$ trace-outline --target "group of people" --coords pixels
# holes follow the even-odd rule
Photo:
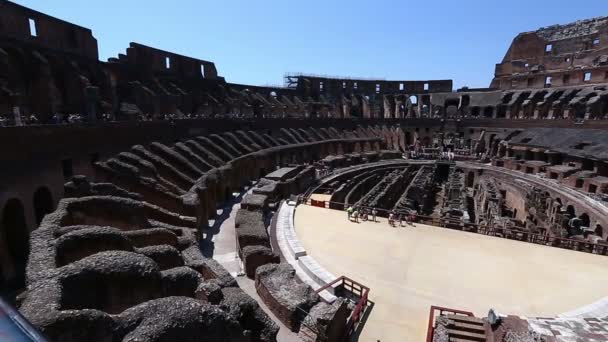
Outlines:
[[[399,225],[399,227],[403,227],[404,225],[404,220],[406,225],[412,225],[413,227],[415,220],[416,222],[416,214],[412,212],[413,213],[398,213],[394,210],[390,210],[388,220],[389,225],[393,227],[397,227],[397,221]]]
[[[191,113],[185,114],[181,113],[175,114],[166,114],[156,115],[140,113],[131,116],[127,115],[121,115],[117,118],[113,114],[105,113],[97,116],[98,121],[104,122],[125,121],[133,120],[142,121],[168,121],[173,123],[178,120],[199,119],[218,118],[245,119],[251,116],[235,113],[217,114],[207,115],[209,114]],[[0,127],[31,125],[38,125],[42,124],[46,125],[73,124],[84,123],[88,121],[86,115],[78,114],[69,114],[57,113],[46,119],[43,117],[39,120],[36,114],[26,115],[21,115],[20,119],[16,120],[12,114],[4,115],[0,114]],[[265,117],[278,117],[276,116],[262,116]]]
[[[0,127],[5,127],[14,126],[18,124],[21,125],[34,125],[39,124],[39,120],[35,114],[30,114],[32,115],[21,117],[21,122],[16,122],[13,118],[13,116],[10,116],[0,115]]]
[[[352,222],[359,223],[359,218],[362,221],[368,221],[370,218],[370,214],[373,222],[377,222],[376,218],[377,216],[377,210],[374,208],[371,209],[367,208],[361,208],[349,206],[346,210],[348,219]]]
[[[378,211],[374,208],[365,208],[355,207],[349,206],[346,210],[348,220],[352,222],[359,223],[359,220],[364,221],[370,220],[371,215],[371,221],[377,222],[377,215]],[[389,211],[388,221],[389,225],[393,227],[397,227],[397,222],[400,227],[407,225],[412,225],[416,220],[416,213],[399,213],[394,210]]]

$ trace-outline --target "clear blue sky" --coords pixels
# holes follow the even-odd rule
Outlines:
[[[256,1],[148,0],[15,0],[20,4],[92,29],[100,48],[100,58],[104,60],[123,52],[131,41],[214,62],[219,72],[228,82],[254,84],[282,84],[284,72],[301,72],[342,76],[413,80],[434,79],[454,79],[454,86],[487,87],[492,77],[495,64],[501,61],[510,43],[517,33],[559,23],[565,23],[589,17],[608,15],[608,0],[460,0],[428,0],[416,1],[402,0],[350,1],[312,0],[301,1],[279,0]]]

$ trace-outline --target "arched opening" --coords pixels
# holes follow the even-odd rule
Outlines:
[[[499,105],[497,109],[497,118],[505,118],[506,116],[506,106],[500,105]]]
[[[579,216],[579,218],[581,221],[581,226],[584,227],[590,227],[590,219],[588,215],[589,214],[584,213],[583,214]]]
[[[596,224],[595,233],[597,236],[602,237],[603,237],[603,228],[600,224]]]
[[[53,211],[53,201],[51,193],[47,187],[39,187],[35,192],[33,198],[33,203],[35,212],[36,220],[36,224],[39,225],[46,214],[47,214]]]
[[[458,107],[454,105],[450,105],[446,107],[446,115],[448,118],[452,118],[457,116],[458,114]]]
[[[575,215],[575,210],[573,206],[572,205],[568,205],[566,209],[566,212],[569,217],[569,218],[573,218],[577,215]]]
[[[425,147],[430,147],[431,145],[431,141],[430,137],[427,136],[422,139],[422,145]]]
[[[478,117],[480,113],[480,108],[478,107],[472,107],[471,110],[471,116],[476,117]]]
[[[410,132],[408,131],[407,131],[403,134],[405,134],[405,144],[408,145],[412,144],[413,143],[412,141],[412,137]]]
[[[473,171],[469,171],[467,177],[467,187],[473,187],[474,183],[474,173]]]
[[[26,223],[22,202],[18,199],[10,199],[5,205],[2,214],[2,219],[0,227],[0,238],[5,241],[9,256],[14,266],[14,274],[4,277],[9,279],[11,283],[8,287],[14,289],[20,288],[24,283],[25,268],[29,252],[29,232]]]
[[[484,117],[487,118],[492,118],[494,112],[494,108],[490,106],[484,108]]]
[[[444,103],[445,113],[447,117],[453,117],[457,116],[460,103],[460,98],[455,98],[457,99],[448,99],[444,101]]]
[[[470,96],[468,95],[463,95],[462,97],[461,95],[460,106],[462,108],[464,108],[469,106],[470,102]]]

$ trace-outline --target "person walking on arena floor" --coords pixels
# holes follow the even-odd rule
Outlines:
[[[389,214],[388,221],[389,225],[394,227],[394,221],[395,217],[393,212],[391,211]]]
[[[359,223],[358,221],[359,215],[359,211],[355,209],[352,215],[353,218],[355,223]]]

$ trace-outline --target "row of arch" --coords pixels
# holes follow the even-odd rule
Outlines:
[[[559,225],[563,225],[563,222],[558,222],[558,218],[560,215],[568,218],[568,220],[577,219],[578,221],[578,226],[586,228],[593,231],[597,236],[608,241],[608,237],[604,235],[604,229],[600,221],[592,221],[592,220],[588,213],[581,209],[578,213],[574,205],[569,203],[564,203],[560,197],[553,197],[547,190],[544,194],[548,201],[546,210],[546,214],[550,224]],[[472,170],[466,173],[465,183],[467,187],[473,187],[475,183],[476,175]],[[572,227],[562,226],[560,227],[567,230]],[[514,216],[516,215],[517,209],[514,209]],[[564,224],[569,225],[571,221],[569,221]],[[532,221],[537,224],[536,219]]]

